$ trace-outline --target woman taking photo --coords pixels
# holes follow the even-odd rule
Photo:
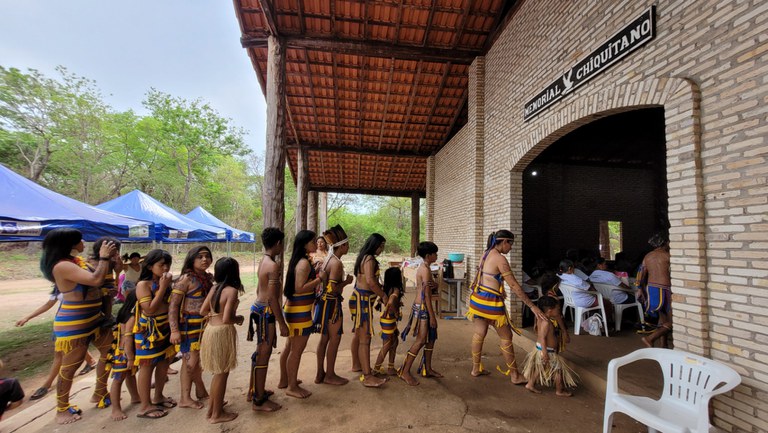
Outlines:
[[[70,254],[73,249],[81,253],[84,249],[81,232],[75,229],[63,228],[50,231],[44,240],[40,266],[41,270],[46,279],[55,283],[62,295],[62,303],[54,318],[55,351],[64,353],[57,383],[57,408],[56,421],[60,424],[71,423],[81,419],[82,410],[69,404],[69,394],[75,372],[84,359],[89,344],[93,342],[97,348],[110,348],[112,337],[111,332],[102,332],[100,325],[103,318],[100,286],[101,287],[112,257],[116,251],[114,244],[108,241],[102,243],[98,253],[98,262],[93,272],[87,271],[87,264]],[[99,389],[102,385],[98,383],[94,395],[106,394],[106,387]]]

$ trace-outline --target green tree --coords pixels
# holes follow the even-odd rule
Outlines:
[[[158,144],[173,162],[177,171],[183,178],[183,195],[179,207],[185,210],[189,208],[191,190],[194,183],[206,178],[222,156],[244,156],[247,152],[243,142],[243,131],[230,125],[230,120],[222,117],[208,104],[200,100],[189,101],[152,89],[147,94],[144,105],[159,124],[159,140]]]

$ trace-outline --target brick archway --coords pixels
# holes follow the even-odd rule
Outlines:
[[[512,230],[522,234],[522,209],[523,203],[522,180],[523,170],[547,147],[562,137],[581,126],[598,119],[623,112],[650,107],[663,107],[665,115],[668,206],[672,263],[672,282],[674,294],[674,337],[676,348],[707,356],[709,351],[707,298],[707,269],[704,202],[701,171],[700,106],[701,97],[698,86],[690,80],[679,78],[658,78],[615,86],[609,89],[587,93],[532,122],[526,141],[510,155],[509,164],[511,180],[511,212]],[[518,242],[511,253],[513,268],[522,267],[522,242]]]

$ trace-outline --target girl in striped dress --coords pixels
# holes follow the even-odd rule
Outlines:
[[[111,367],[112,384],[110,390],[110,395],[112,406],[112,419],[119,422],[127,417],[122,409],[121,400],[121,389],[124,381],[131,397],[131,403],[139,403],[140,399],[138,394],[135,374],[137,369],[134,363],[135,359],[134,336],[133,331],[135,316],[136,295],[135,290],[129,292],[123,304],[116,317],[117,323],[114,330],[114,338],[112,350]]]
[[[402,298],[404,294],[403,277],[400,268],[396,267],[389,267],[384,274],[384,290],[388,297],[388,301],[386,305],[378,303],[376,308],[379,309],[384,305],[380,318],[381,336],[383,343],[382,347],[378,355],[373,369],[375,373],[390,375],[396,375],[395,360],[398,344],[399,331],[396,323],[402,319],[402,313],[401,309],[403,305]],[[384,360],[389,355],[388,369],[385,371],[382,367]]]
[[[284,316],[289,329],[289,347],[281,356],[281,361],[285,358],[285,363],[281,362],[281,367],[285,364],[285,374],[288,380],[286,395],[298,398],[306,398],[310,396],[311,392],[299,386],[297,375],[302,354],[306,346],[309,336],[315,330],[312,318],[312,309],[315,299],[315,290],[326,276],[325,272],[321,270],[316,274],[308,255],[316,250],[316,235],[314,231],[303,230],[296,234],[293,246],[293,251],[288,265],[284,289],[286,300],[284,308]]]
[[[143,418],[158,418],[167,415],[166,408],[175,407],[177,403],[171,398],[163,395],[164,386],[167,378],[168,360],[174,356],[176,352],[169,340],[170,329],[168,314],[172,275],[169,271],[172,263],[172,256],[164,250],[154,249],[147,254],[140,279],[136,289],[137,303],[135,323],[134,327],[135,359],[140,367],[138,377],[138,388],[141,400],[141,406],[137,416]],[[157,369],[154,393],[154,401],[150,396],[151,378]]]

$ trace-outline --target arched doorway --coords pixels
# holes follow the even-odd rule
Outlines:
[[[573,130],[548,146],[523,171],[523,268],[532,277],[546,269],[553,269],[561,259],[566,257],[591,263],[600,256],[613,262],[619,254],[620,269],[630,273],[648,249],[647,240],[656,231],[669,228],[667,190],[665,122],[663,107],[651,107],[621,112],[594,120]]]

